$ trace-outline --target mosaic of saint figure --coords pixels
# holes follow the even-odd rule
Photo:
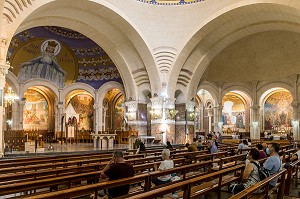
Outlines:
[[[54,40],[47,40],[42,44],[41,49],[42,55],[30,61],[24,63],[20,66],[20,70],[18,76],[19,80],[22,82],[32,79],[37,78],[42,78],[56,83],[59,87],[63,87],[64,85],[66,73],[65,72],[58,64],[55,59],[55,56],[59,53],[61,48],[60,43]]]
[[[241,129],[245,128],[244,121],[244,119],[242,113],[238,113],[236,124],[237,129],[238,128],[243,128]]]

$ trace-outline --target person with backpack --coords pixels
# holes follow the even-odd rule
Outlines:
[[[272,143],[270,149],[269,147],[270,157],[265,161],[264,166],[264,168],[268,170],[270,173],[270,175],[272,175],[276,173],[281,170],[282,164],[281,160],[278,154],[280,150],[280,144],[276,143]],[[270,189],[274,187],[276,187],[275,186],[277,182],[278,178],[276,178],[270,182]]]
[[[245,168],[242,179],[242,182],[238,184],[231,184],[229,187],[229,191],[233,193],[234,194],[236,194],[253,185],[261,180],[259,172],[260,170],[259,161],[258,163],[259,156],[259,152],[257,149],[253,148],[249,151],[248,158],[250,162]]]

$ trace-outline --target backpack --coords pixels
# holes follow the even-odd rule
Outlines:
[[[269,170],[268,170],[265,168],[252,161],[250,162],[253,163],[258,169],[259,176],[260,180],[261,181],[265,179],[270,176],[270,174]]]

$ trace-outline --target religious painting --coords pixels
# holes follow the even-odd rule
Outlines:
[[[292,103],[293,99],[291,94],[287,91],[281,91],[271,94],[266,100],[264,106],[264,129],[267,130],[275,130],[275,128],[281,129],[285,129],[291,127],[292,127],[292,119],[293,111],[291,103]]]
[[[245,129],[245,104],[243,100],[242,100],[240,96],[233,94],[227,94],[223,99],[223,104],[222,117],[223,127],[226,129],[236,130],[239,129]]]
[[[115,104],[114,111],[114,118],[113,129],[118,130],[122,130],[124,126],[124,109],[123,105],[124,101],[124,96],[122,96],[124,95],[120,96],[117,100]]]
[[[78,63],[77,59],[71,49],[56,40],[52,39],[44,40],[46,39],[37,38],[24,43],[21,47],[15,50],[12,56],[12,60],[13,72],[18,78],[21,82],[25,82],[32,79],[39,78],[48,80],[55,83],[61,88],[68,84],[76,81],[78,74]]]
[[[37,91],[32,89],[28,89],[25,93],[24,95],[26,99],[26,102],[23,111],[23,129],[29,131],[47,130],[49,121],[48,114],[49,116],[49,110],[48,103],[46,99],[41,93]]]
[[[90,131],[94,130],[93,129],[94,112],[93,108],[94,102],[94,98],[87,94],[78,94],[71,99],[70,102],[74,109],[77,114],[79,114],[79,118],[78,127],[79,130]]]
[[[19,33],[12,38],[7,54],[7,60],[13,65],[12,72],[19,78],[21,82],[36,78],[46,79],[57,84],[60,87],[76,82],[86,83],[96,89],[100,88],[104,84],[110,81],[114,81],[123,84],[118,70],[113,61],[105,51],[96,43],[84,35],[72,30],[66,28],[54,26],[41,26],[25,30]]]

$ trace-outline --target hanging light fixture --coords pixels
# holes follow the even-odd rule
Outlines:
[[[4,98],[5,102],[11,105],[14,100],[18,100],[19,98],[14,92],[10,86],[4,96]]]

